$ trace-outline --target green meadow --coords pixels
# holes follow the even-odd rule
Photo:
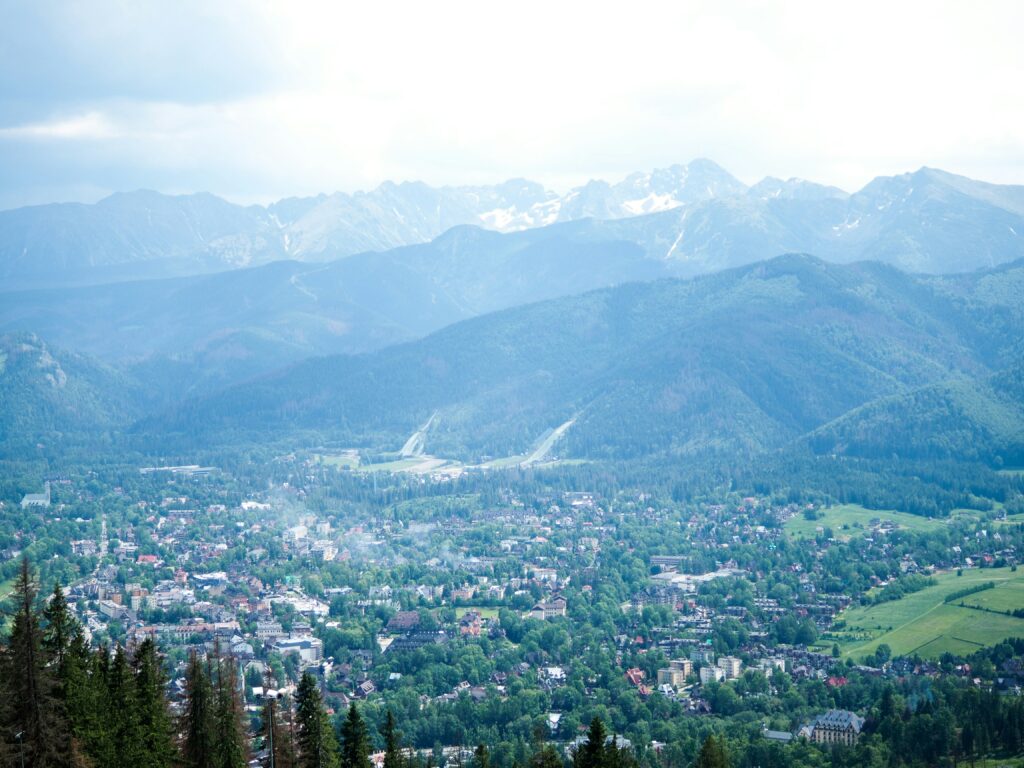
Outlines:
[[[894,655],[917,653],[923,657],[936,658],[946,651],[963,654],[984,646],[994,645],[1011,636],[1024,637],[1024,620],[993,611],[1024,607],[1024,571],[1013,572],[1010,568],[968,570],[958,577],[953,572],[936,575],[938,583],[897,600],[873,606],[850,607],[838,617],[846,623],[843,628],[828,635],[827,640],[839,642],[843,655],[858,660],[871,653],[882,643],[888,644]],[[945,603],[945,597],[961,589],[988,581],[996,582],[996,587]],[[979,610],[970,606],[986,607],[991,610]]]
[[[830,528],[836,538],[850,538],[868,533],[872,520],[891,521],[901,529],[920,531],[934,530],[944,525],[943,521],[891,510],[871,510],[856,504],[844,504],[830,507],[819,511],[817,520],[807,520],[801,513],[786,521],[783,528],[793,538],[816,538],[819,528]]]

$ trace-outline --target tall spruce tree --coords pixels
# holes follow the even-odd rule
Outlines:
[[[42,643],[51,661],[55,665],[58,676],[63,684],[64,669],[76,639],[82,635],[80,624],[71,612],[59,582],[56,582],[50,599],[43,610],[43,630]]]
[[[272,695],[267,695],[261,716],[262,720],[261,731],[266,751],[266,758],[262,764],[267,768],[295,768],[297,761],[290,702],[285,696],[278,697],[275,691]],[[269,679],[266,690],[271,691]]]
[[[472,764],[473,768],[490,768],[490,756],[487,746],[480,742],[474,751],[474,755]]]
[[[370,757],[370,742],[367,728],[355,704],[351,703],[346,718],[342,725],[341,730],[342,743],[341,748],[341,768],[371,768]]]
[[[531,755],[529,762],[529,768],[564,768],[564,761],[556,749],[551,744],[544,744]]]
[[[218,768],[245,768],[248,760],[248,754],[244,714],[244,709],[241,702],[237,673],[234,658],[223,658],[218,655],[216,662],[215,729],[217,738],[215,763]]]
[[[299,755],[298,763],[301,768],[338,768],[340,761],[338,744],[316,680],[311,673],[307,672],[302,675],[296,695],[297,710],[296,714],[298,751]]]
[[[401,750],[401,737],[398,732],[392,710],[388,708],[386,718],[381,730],[384,741],[384,753],[383,768],[405,768],[406,761]]]
[[[118,644],[111,664],[108,683],[110,707],[109,711],[110,725],[114,751],[119,762],[125,765],[140,765],[142,754],[142,734],[136,700],[135,679],[123,647]]]
[[[186,675],[186,698],[183,728],[184,734],[183,754],[186,765],[190,768],[221,768],[217,763],[215,701],[208,667],[198,657],[194,650],[190,655]]]
[[[695,768],[729,768],[730,762],[726,751],[723,742],[712,733],[705,740],[697,757]]]
[[[8,644],[0,652],[0,683],[6,695],[0,703],[0,722],[4,764],[19,765],[23,761],[26,768],[59,768],[77,765],[80,760],[72,742],[70,728],[58,695],[58,681],[43,643],[43,632],[36,602],[37,590],[27,558],[22,562],[12,593],[14,608]]]
[[[602,721],[597,717],[593,717],[587,736],[587,741],[576,750],[573,761],[575,768],[604,768],[606,755],[605,745],[606,737],[606,731]]]
[[[173,739],[173,727],[165,694],[166,676],[154,640],[146,638],[136,650],[132,661],[135,679],[135,694],[141,738],[141,755],[139,765],[145,768],[166,768],[175,762],[176,754]]]

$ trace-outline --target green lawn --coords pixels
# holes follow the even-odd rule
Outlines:
[[[504,468],[516,466],[524,461],[526,458],[525,454],[496,459],[486,462],[482,465],[484,468],[493,469]]]
[[[336,467],[340,469],[354,469],[358,468],[360,464],[360,460],[358,452],[354,451],[346,451],[340,454],[324,455],[317,455],[317,460],[324,465]]]
[[[423,457],[412,458],[400,459],[393,461],[376,464],[366,465],[359,467],[359,471],[364,473],[381,471],[382,472],[397,472],[409,469],[425,462]]]
[[[854,503],[830,507],[820,511],[818,520],[806,520],[802,514],[798,514],[785,522],[784,529],[793,538],[816,538],[818,528],[830,528],[836,538],[851,538],[869,533],[872,520],[893,521],[899,528],[917,531],[934,530],[944,525],[943,521],[891,510],[870,510]]]
[[[465,606],[456,608],[456,619],[458,620],[469,611],[477,611],[483,619],[498,619],[499,609],[494,607]]]
[[[897,600],[875,606],[849,608],[839,618],[846,622],[845,628],[829,635],[827,640],[839,642],[844,656],[852,656],[856,661],[874,651],[879,644],[887,643],[895,655],[917,653],[925,657],[936,657],[945,651],[968,653],[976,647],[994,645],[1010,636],[1024,637],[1024,620],[1002,614],[977,610],[944,601],[945,596],[963,588],[989,581],[995,581],[998,587],[963,598],[965,603],[974,598],[980,600],[989,595],[994,605],[1008,604],[1017,595],[1024,595],[1024,571],[1012,572],[1009,568],[969,570],[958,578],[953,572],[937,576],[938,584]]]
[[[966,605],[984,608],[995,611],[1003,612],[1024,609],[1024,579],[997,583],[995,588],[976,593],[954,601],[957,605],[962,602]]]

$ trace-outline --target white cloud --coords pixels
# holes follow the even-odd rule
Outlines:
[[[236,4],[237,27],[254,33],[232,32],[231,53],[274,73],[261,88],[246,80],[231,94],[237,66],[216,74],[219,97],[191,100],[131,85],[83,105],[52,110],[64,117],[0,128],[0,140],[91,140],[95,159],[83,160],[83,174],[108,174],[110,178],[74,178],[103,186],[209,189],[238,198],[256,199],[371,186],[385,179],[421,178],[432,183],[482,182],[524,175],[559,187],[708,155],[751,183],[765,174],[806,177],[855,189],[877,174],[902,172],[927,164],[996,181],[1024,182],[1024,101],[1015,94],[1024,71],[1017,35],[1024,17],[1020,3],[900,3],[762,2],[684,3],[521,2],[513,6],[474,2],[352,4],[308,1],[285,4]],[[211,64],[208,33],[196,72],[189,70],[189,24],[178,23],[160,49],[161,84],[167,82],[168,50],[180,50],[184,82],[196,81]],[[130,64],[145,67],[144,53],[135,43]]]
[[[116,138],[118,133],[107,117],[100,113],[94,111],[82,115],[43,122],[0,128],[0,139],[32,139],[91,140]]]

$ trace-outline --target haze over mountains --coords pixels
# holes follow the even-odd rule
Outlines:
[[[268,206],[238,206],[209,194],[170,196],[144,191],[112,195],[94,205],[54,204],[0,212],[0,278],[5,288],[101,283],[151,277],[182,276],[258,265],[283,259],[317,262],[430,241],[456,225],[471,225],[508,232],[585,219],[608,222],[642,217],[625,230],[644,232],[648,256],[668,262],[677,274],[699,274],[792,251],[815,253],[836,261],[878,259],[913,271],[948,272],[991,266],[1024,255],[1024,187],[991,185],[931,169],[876,179],[855,194],[797,179],[767,179],[749,188],[711,161],[699,160],[653,172],[632,174],[616,185],[594,180],[561,196],[525,179],[491,186],[433,187],[420,182],[386,183],[369,192],[286,199]]]
[[[990,185],[930,169],[875,180],[855,195],[804,181],[768,179],[748,188],[708,160],[609,183],[592,182],[561,197],[525,180],[491,187],[432,188],[422,184],[386,184],[369,193],[286,200],[268,207],[232,205],[211,195],[173,197],[147,192],[113,196],[93,206],[59,205],[0,212],[0,380],[5,416],[0,443],[25,447],[80,434],[123,434],[130,426],[150,444],[205,445],[299,432],[380,450],[398,444],[434,413],[427,449],[466,459],[520,454],[559,424],[573,423],[558,444],[568,455],[588,458],[744,455],[785,448],[854,455],[972,456],[984,461],[1021,456],[1024,443],[1019,361],[1023,357],[1024,187]],[[921,430],[886,431],[885,424],[927,423]]]
[[[784,445],[814,432],[818,451],[869,451],[852,426],[821,429],[842,416],[855,423],[873,415],[867,404],[920,391],[945,381],[980,381],[1020,361],[1024,314],[1013,292],[1024,284],[1024,267],[1017,265],[978,275],[941,279],[912,276],[879,264],[831,265],[810,256],[786,256],[697,279],[633,284],[511,309],[454,325],[417,342],[391,347],[371,355],[318,358],[176,409],[143,427],[151,435],[178,433],[200,441],[308,430],[342,441],[400,442],[435,411],[438,415],[427,437],[428,450],[468,458],[523,453],[545,430],[575,418],[565,438],[568,455],[597,458],[661,455],[688,456],[724,452],[740,456]],[[1024,407],[1012,391],[1003,407],[1003,429],[986,450],[1019,455],[1024,444]],[[949,415],[954,432],[986,430],[978,417],[957,412]],[[975,387],[978,408],[995,407],[1000,403]],[[955,434],[945,454],[957,449]]]

